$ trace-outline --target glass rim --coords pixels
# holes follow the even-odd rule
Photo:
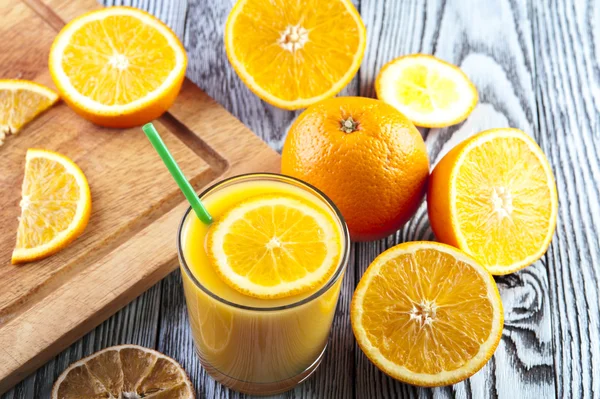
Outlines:
[[[199,198],[203,197],[213,190],[224,184],[242,178],[259,177],[283,179],[287,179],[306,187],[312,190],[330,207],[340,223],[341,227],[344,247],[342,251],[342,255],[333,274],[325,284],[320,289],[309,296],[292,303],[284,305],[265,307],[248,306],[229,301],[214,293],[198,281],[191,271],[185,259],[182,248],[182,237],[183,227],[188,216],[192,210],[191,206],[188,207],[181,220],[177,233],[177,244],[178,256],[181,267],[196,287],[212,298],[226,305],[240,309],[261,312],[280,311],[295,308],[311,302],[326,293],[341,277],[349,261],[351,242],[348,227],[340,211],[334,203],[319,189],[308,183],[296,178],[277,173],[261,172],[236,175],[214,183],[199,194]]]

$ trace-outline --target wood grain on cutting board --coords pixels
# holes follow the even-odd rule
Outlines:
[[[23,129],[17,136],[8,137],[0,152],[0,255],[0,393],[6,390],[66,346],[145,290],[177,266],[175,239],[177,225],[187,206],[172,179],[140,129],[107,129],[96,126],[77,116],[63,103],[59,103]],[[92,216],[84,234],[62,252],[44,260],[18,266],[10,265],[10,259],[18,223],[20,191],[27,148],[43,148],[59,152],[73,159],[87,175],[92,193]],[[221,178],[246,172],[279,170],[279,156],[264,144],[236,119],[190,82],[186,81],[175,104],[155,125],[186,175],[197,190]],[[94,1],[58,1],[0,1],[0,78],[17,78],[34,80],[54,88],[47,67],[49,49],[55,35],[65,22],[98,6]]]

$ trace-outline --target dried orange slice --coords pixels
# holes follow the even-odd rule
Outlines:
[[[267,1],[257,0],[238,0],[229,15],[225,29],[225,48],[231,64],[244,83],[258,96],[269,103],[278,107],[291,110],[307,107],[325,98],[332,97],[348,84],[357,71],[364,55],[366,40],[365,27],[358,12],[349,0],[312,0],[294,3],[284,0]]]
[[[458,247],[472,256],[493,274],[500,275],[515,272],[538,260],[547,250],[556,226],[558,203],[555,179],[544,153],[531,137],[518,129],[503,128],[484,131],[462,142],[445,155],[435,168],[431,176],[427,198],[429,217],[434,233],[440,241]]]
[[[175,34],[159,20],[144,11],[128,7],[110,7],[84,14],[67,24],[57,36],[50,51],[49,66],[52,77],[63,99],[79,114],[97,124],[112,127],[129,127],[146,123],[156,118],[166,111],[175,100],[184,78],[187,62],[185,50]]]
[[[351,305],[351,324],[359,346],[370,360],[385,373],[403,382],[423,386],[436,386],[453,384],[469,377],[483,367],[493,354],[501,338],[503,327],[503,308],[497,287],[490,273],[468,256],[455,248],[435,242],[410,242],[395,246],[378,256],[369,267],[361,279],[354,293]]]
[[[53,387],[51,399],[74,399],[87,398],[91,399],[112,398],[184,399],[191,399],[195,398],[194,390],[185,371],[176,361],[165,355],[150,349],[135,345],[120,345],[107,348],[99,351],[70,365],[59,377]]]
[[[245,295],[260,298],[280,298],[306,292],[324,283],[335,271],[341,251],[341,233],[333,218],[309,203],[293,196],[283,195],[263,195],[238,204],[210,227],[207,240],[207,252],[212,265],[225,283]]]
[[[21,128],[40,114],[57,102],[59,98],[57,93],[46,87],[31,81],[21,80],[0,80],[0,146],[7,135],[18,133]]]
[[[87,179],[79,167],[72,161],[63,155],[51,151],[36,149],[28,149],[26,157],[25,172],[22,189],[21,212],[17,234],[16,245],[12,255],[12,264],[28,262],[44,258],[57,252],[65,247],[83,232],[88,222],[91,211],[91,197]]]
[[[465,120],[477,104],[478,96],[476,88],[466,75],[457,67],[430,55],[420,54],[415,54],[397,58],[386,64],[379,73],[376,79],[375,87],[378,98],[392,105],[412,121],[416,126],[431,127],[443,127],[455,124]]]

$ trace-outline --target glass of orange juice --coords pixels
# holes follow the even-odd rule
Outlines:
[[[265,395],[287,391],[310,376],[320,364],[326,347],[342,281],[348,261],[350,245],[348,229],[338,209],[325,195],[315,188],[297,179],[276,174],[259,173],[238,176],[217,183],[199,195],[215,222],[210,226],[203,224],[190,209],[184,215],[178,232],[178,250],[189,317],[197,353],[204,368],[215,380],[232,389],[245,393]],[[209,231],[231,210],[256,199],[275,198],[274,205],[279,203],[279,196],[296,199],[330,221],[336,244],[330,246],[332,268],[326,279],[299,293],[265,298],[246,294],[225,281],[215,268],[215,260],[210,256]],[[311,230],[304,217],[300,222],[292,223],[285,233],[266,241],[265,248],[279,248],[280,242],[285,250],[284,234],[295,229],[299,230],[295,237],[311,237],[305,249],[317,253],[320,243],[311,246],[312,239],[317,240],[322,231],[299,231],[303,228]],[[256,221],[247,221],[259,227],[254,233],[241,236],[238,241],[233,240],[230,247],[243,246],[243,240],[262,239],[265,234],[271,235],[284,220],[277,222],[274,217],[262,229]],[[253,268],[253,258],[248,257],[247,264],[239,267]],[[295,254],[295,247],[287,247]]]

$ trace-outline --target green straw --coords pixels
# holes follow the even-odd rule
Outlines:
[[[147,123],[142,128],[152,145],[163,161],[179,187],[185,196],[194,211],[200,220],[207,225],[212,223],[212,218],[198,197],[195,191],[184,175],[155,128],[152,123]]]

